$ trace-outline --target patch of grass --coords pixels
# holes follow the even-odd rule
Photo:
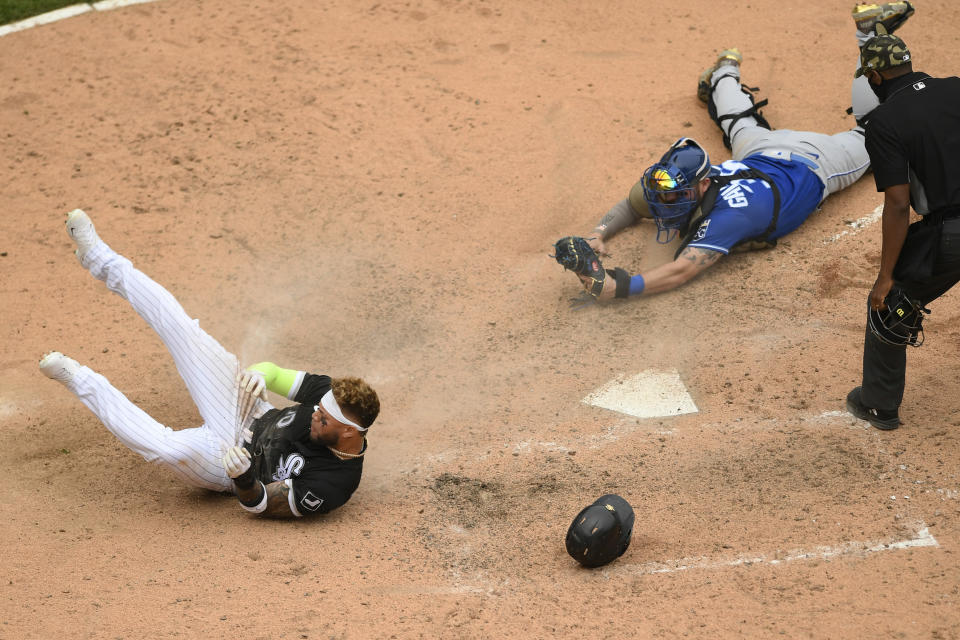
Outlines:
[[[0,24],[6,24],[75,4],[81,4],[80,0],[0,0]]]

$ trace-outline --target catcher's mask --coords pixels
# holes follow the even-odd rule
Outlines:
[[[930,313],[916,301],[910,299],[900,287],[894,287],[885,299],[887,308],[883,310],[874,310],[868,305],[868,325],[870,330],[880,341],[891,345],[900,346],[907,345],[917,347],[921,346],[924,340],[922,325],[923,313]]]
[[[670,242],[684,226],[700,199],[699,182],[708,176],[711,168],[708,154],[695,140],[688,138],[681,138],[671,146],[658,162],[650,167],[644,172],[642,180],[644,195],[658,228],[657,242],[663,244]]]
[[[567,532],[565,543],[567,551],[577,562],[586,567],[597,567],[607,564],[624,553],[629,546],[634,522],[634,513],[628,502],[618,495],[610,494],[603,496],[581,511],[574,519]]]

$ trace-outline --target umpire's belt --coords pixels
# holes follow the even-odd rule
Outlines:
[[[952,207],[947,207],[934,212],[929,213],[922,216],[923,222],[928,225],[933,225],[940,224],[945,221],[960,218],[960,206],[956,206]]]

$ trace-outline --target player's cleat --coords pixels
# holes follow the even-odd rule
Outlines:
[[[862,402],[861,397],[861,387],[856,387],[850,391],[846,399],[846,408],[853,415],[859,419],[868,421],[872,425],[878,429],[883,430],[894,430],[900,425],[900,421],[897,410],[885,410],[870,408],[866,407]]]
[[[39,367],[42,373],[49,378],[53,379],[65,384],[71,381],[79,369],[80,365],[74,360],[57,351],[51,351],[43,356],[39,362]]]
[[[739,66],[742,61],[742,54],[738,48],[730,48],[722,51],[713,65],[702,72],[699,77],[698,82],[697,96],[703,103],[708,103],[713,90],[712,77],[715,72],[722,66]]]
[[[852,15],[858,30],[864,34],[871,34],[875,32],[877,24],[882,24],[888,33],[892,34],[897,29],[904,24],[909,17],[913,15],[914,9],[911,3],[907,1],[878,4],[857,4],[852,11]]]
[[[78,259],[82,262],[87,253],[94,247],[102,243],[89,216],[82,209],[75,209],[67,214],[66,225],[66,229],[69,236],[76,242],[77,246],[75,253]]]

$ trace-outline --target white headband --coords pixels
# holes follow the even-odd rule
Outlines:
[[[338,405],[331,389],[323,395],[320,402],[324,409],[335,419],[342,423],[353,427],[362,432],[368,429],[353,422],[345,417]]]

